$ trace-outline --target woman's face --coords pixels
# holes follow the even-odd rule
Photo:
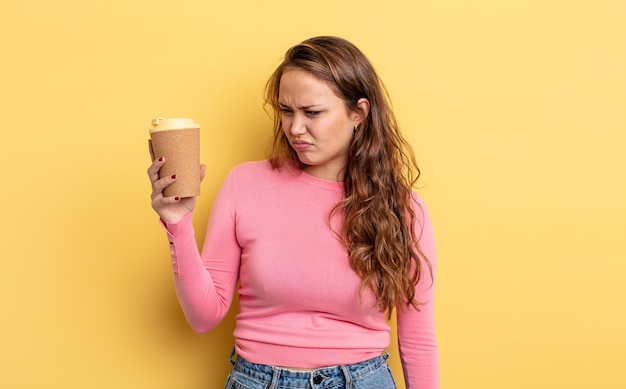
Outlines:
[[[346,164],[349,145],[354,134],[355,126],[361,123],[362,115],[355,112],[349,112],[343,100],[335,94],[327,83],[316,78],[310,72],[297,68],[287,68],[281,77],[278,102],[282,113],[282,128],[291,146],[296,152],[301,162],[306,165],[304,171],[316,177],[329,180],[342,180],[342,171]]]

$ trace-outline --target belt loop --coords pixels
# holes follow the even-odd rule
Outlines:
[[[235,346],[233,346],[230,353],[229,357],[229,361],[233,367],[235,364],[235,360],[233,358],[235,354]]]
[[[278,386],[280,375],[281,373],[280,369],[276,368],[277,367],[272,367],[272,379],[270,384],[267,389],[276,389]]]
[[[385,349],[383,352],[383,357],[385,361],[390,357],[390,355]]]
[[[346,382],[346,386],[345,384],[346,389],[352,389],[353,387],[353,382],[351,374],[346,365],[342,365],[340,366],[344,375]]]

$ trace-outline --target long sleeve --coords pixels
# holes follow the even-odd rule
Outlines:
[[[207,228],[207,233],[202,254],[199,253],[194,233],[191,214],[174,224],[166,224],[172,258],[175,286],[179,301],[187,320],[194,330],[201,333],[210,330],[219,324],[229,310],[237,283],[241,250],[237,241],[235,233],[234,196],[234,178],[230,175],[216,196]]]
[[[415,209],[417,217],[416,226],[416,234],[419,238],[419,245],[422,252],[431,264],[432,272],[432,278],[427,265],[423,260],[421,277],[416,286],[416,298],[425,304],[420,306],[419,311],[412,308],[405,310],[398,309],[397,319],[399,347],[407,389],[439,389],[439,379],[438,353],[434,322],[434,309],[436,261],[436,255],[433,231],[426,207],[418,198]]]

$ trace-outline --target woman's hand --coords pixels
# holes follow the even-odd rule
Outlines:
[[[181,198],[179,197],[164,197],[163,190],[172,183],[176,181],[176,175],[165,177],[159,179],[159,171],[165,162],[164,156],[153,160],[152,165],[148,168],[147,172],[152,185],[152,192],[151,196],[152,202],[152,207],[164,222],[169,223],[176,223],[193,211],[196,201],[196,197]],[[207,165],[201,165],[201,172],[200,176],[201,182],[204,178]]]

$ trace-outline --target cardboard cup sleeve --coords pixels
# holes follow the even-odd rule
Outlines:
[[[167,177],[176,174],[177,178],[175,182],[164,189],[164,197],[170,197],[177,196],[182,198],[187,197],[200,196],[200,128],[191,128],[193,129],[172,130],[160,131],[151,133],[151,145],[155,158],[164,157],[166,162],[161,168],[159,172],[159,178]]]

